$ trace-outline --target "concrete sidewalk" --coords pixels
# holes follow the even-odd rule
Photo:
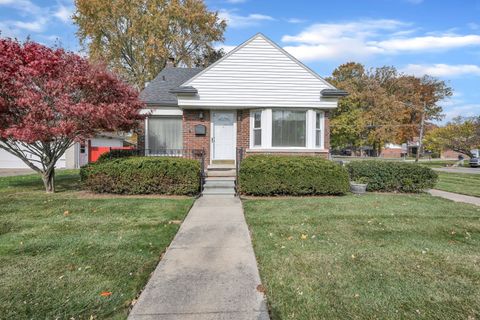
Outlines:
[[[243,213],[241,201],[235,197],[206,196],[198,199],[195,203],[170,246],[156,269],[128,318],[132,320],[160,319],[169,320],[211,320],[250,320],[254,319],[263,320],[269,319],[264,295],[256,288],[261,283],[248,229]]]
[[[472,204],[479,206],[480,206],[480,198],[478,197],[469,196],[450,192],[435,189],[431,189],[427,191],[433,196],[441,197],[447,199],[457,202],[460,202]]]

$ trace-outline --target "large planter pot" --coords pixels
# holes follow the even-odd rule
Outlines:
[[[351,182],[350,185],[351,192],[355,194],[365,194],[366,192],[367,184],[357,183]]]

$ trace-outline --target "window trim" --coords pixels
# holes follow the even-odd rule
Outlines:
[[[262,134],[263,127],[262,124],[262,114],[263,114],[262,110],[253,110],[252,113],[252,136],[251,134],[252,140],[252,146],[257,147],[261,147],[263,143]],[[260,131],[260,144],[258,145],[255,144],[255,131],[258,130]],[[259,127],[255,127],[255,115],[256,113],[260,113],[260,125]]]
[[[250,132],[249,143],[250,149],[260,152],[263,150],[266,152],[270,151],[274,152],[275,151],[324,151],[325,133],[325,111],[321,109],[311,108],[264,108],[260,109],[250,109]],[[273,116],[272,112],[273,110],[306,111],[306,147],[272,147]],[[253,139],[254,113],[259,111],[261,111],[261,132],[262,146],[253,146]],[[316,129],[316,113],[320,113],[321,146],[317,148],[315,139]]]
[[[155,119],[170,118],[180,119],[182,124],[181,135],[182,133],[182,140],[181,138],[182,147],[179,149],[183,149],[184,142],[183,131],[183,114],[182,116],[176,115],[157,115],[153,116],[149,116],[145,117],[144,122],[145,120],[144,127],[145,135],[144,133],[145,152],[149,154],[151,153],[150,147],[149,134],[149,129],[150,131],[149,124],[149,120]]]

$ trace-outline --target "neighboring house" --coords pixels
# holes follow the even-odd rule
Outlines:
[[[91,154],[99,154],[103,147],[103,152],[105,152],[106,148],[123,148],[125,143],[123,136],[115,134],[104,133],[97,136],[82,143],[78,142],[68,149],[62,157],[56,162],[56,168],[78,168],[94,160]],[[0,148],[0,169],[28,169],[29,167],[19,158]],[[34,159],[35,157],[31,153],[27,153],[27,157]]]
[[[204,70],[197,68],[175,68],[171,62],[159,74],[142,92],[140,96],[146,103],[149,108],[142,112],[149,114],[145,123],[145,149],[154,154],[166,149],[202,149],[206,151],[207,163],[235,163],[237,148],[243,148],[247,155],[257,153],[314,155],[327,157],[329,153],[329,111],[337,107],[337,100],[348,93],[337,89],[262,34],[258,34],[253,37]]]

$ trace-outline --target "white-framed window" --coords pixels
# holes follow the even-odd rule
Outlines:
[[[167,116],[163,117],[148,117],[147,122],[147,150],[148,148],[152,154],[166,149],[181,149],[183,144],[182,118],[177,116]]]
[[[306,111],[288,110],[281,110],[272,110],[272,147],[306,147]]]
[[[250,148],[257,149],[265,149],[274,150],[287,149],[291,150],[296,149],[324,149],[324,111],[316,109],[278,108],[265,108],[250,111]]]
[[[254,147],[261,147],[262,145],[262,120],[261,122],[262,115],[262,111],[260,110],[256,110],[252,112],[252,116],[253,120],[252,123],[253,127],[252,131],[253,133],[252,138]]]

